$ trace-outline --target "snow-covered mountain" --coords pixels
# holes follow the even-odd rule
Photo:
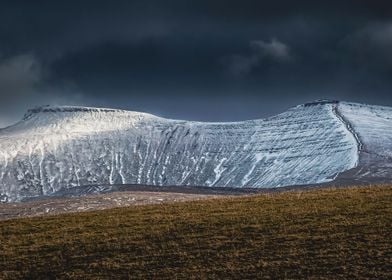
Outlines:
[[[362,178],[390,178],[392,165],[392,108],[333,101],[318,101],[294,107],[279,115],[265,119],[225,123],[212,123],[171,120],[144,113],[119,110],[81,107],[41,107],[29,110],[21,121],[14,125],[0,130],[0,201],[17,201],[24,198],[51,194],[78,186],[126,184],[136,184],[170,186],[202,186],[267,188],[294,185],[315,184],[333,181],[340,176]]]

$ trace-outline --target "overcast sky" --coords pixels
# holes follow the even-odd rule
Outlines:
[[[385,105],[392,105],[392,1],[306,1],[216,0],[98,1],[31,1],[3,0],[0,9],[0,126],[5,126],[21,118],[26,109],[43,104],[113,107],[154,113],[164,117],[196,120],[227,121],[261,118],[281,112],[291,106],[315,99],[326,98]]]

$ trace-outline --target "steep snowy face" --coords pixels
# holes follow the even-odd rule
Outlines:
[[[0,130],[0,191],[2,200],[17,201],[26,197],[46,195],[77,186],[108,184],[187,185],[199,186],[264,188],[327,182],[333,180],[339,173],[356,166],[358,162],[358,149],[355,137],[341,117],[336,102],[316,102],[295,107],[282,114],[267,119],[228,123],[205,123],[163,119],[149,114],[117,110],[77,107],[43,107],[29,111],[22,121],[13,126]]]
[[[361,177],[367,177],[371,182],[371,179],[383,178],[388,179],[392,178],[392,108],[388,107],[367,105],[352,103],[347,103],[341,102],[337,108],[350,124],[359,143],[360,157],[356,176]]]

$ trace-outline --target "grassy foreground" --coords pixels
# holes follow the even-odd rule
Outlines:
[[[26,278],[30,279],[55,278],[71,279],[184,278],[229,278],[244,279],[265,278],[311,278],[315,279],[362,278],[392,279],[392,186],[343,189],[332,189],[230,198],[217,199],[160,205],[141,206],[37,218],[20,219],[0,222],[0,279]]]

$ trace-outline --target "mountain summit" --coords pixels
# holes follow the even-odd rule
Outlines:
[[[392,108],[326,100],[319,100],[291,108],[284,113],[265,119],[225,123],[215,122],[211,123],[164,119],[150,114],[120,110],[69,106],[44,106],[29,110],[21,121],[12,126],[0,130],[0,200],[5,201],[18,201],[25,198],[48,195],[76,187],[99,185],[132,184],[167,186],[198,186],[263,188],[326,183],[338,183],[350,180],[364,182],[390,180],[392,176]]]

